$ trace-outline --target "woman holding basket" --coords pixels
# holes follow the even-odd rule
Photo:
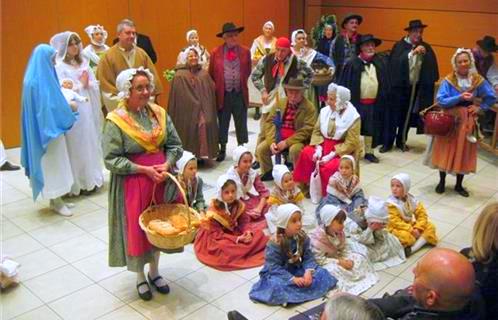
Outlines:
[[[153,89],[154,80],[151,72],[141,67],[124,70],[118,76],[116,81],[121,99],[116,109],[107,115],[103,139],[104,162],[106,167],[111,173],[109,192],[109,266],[114,267],[127,266],[128,270],[137,273],[137,291],[142,300],[150,300],[152,295],[149,283],[159,292],[165,294],[169,292],[169,287],[158,271],[160,252],[150,244],[139,225],[139,216],[148,206],[151,201],[155,185],[155,201],[162,204],[164,197],[164,182],[170,169],[182,155],[183,151],[180,139],[171,120],[163,108],[151,102],[149,98]],[[148,283],[145,278],[144,265],[149,264]]]
[[[436,98],[438,104],[447,112],[455,116],[458,120],[454,130],[447,136],[435,136],[432,154],[432,166],[440,171],[440,180],[435,191],[442,194],[445,190],[445,179],[447,173],[456,174],[456,182],[455,191],[464,197],[468,197],[469,193],[462,185],[464,174],[475,173],[477,161],[477,139],[474,135],[477,117],[478,113],[489,108],[495,103],[496,99],[492,85],[476,72],[474,58],[470,49],[458,48],[451,60],[454,71],[443,79]]]

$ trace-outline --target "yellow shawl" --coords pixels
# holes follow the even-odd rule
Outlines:
[[[209,219],[213,219],[219,223],[225,228],[232,232],[237,225],[237,221],[242,214],[245,210],[245,205],[239,200],[238,203],[237,209],[235,213],[228,214],[227,210],[221,210],[215,207],[213,200],[205,216]]]

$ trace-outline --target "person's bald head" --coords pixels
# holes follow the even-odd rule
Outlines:
[[[449,249],[435,248],[430,251],[419,261],[414,269],[413,295],[420,305],[428,309],[449,311],[458,310],[464,307],[469,301],[474,291],[475,281],[475,273],[472,265],[464,256],[457,252]]]

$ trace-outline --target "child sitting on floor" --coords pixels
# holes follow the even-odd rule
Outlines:
[[[322,224],[316,228],[311,236],[311,241],[316,260],[321,265],[331,273],[338,281],[337,287],[341,290],[358,296],[372,286],[378,281],[378,277],[367,257],[358,253],[352,251],[352,247],[362,246],[351,239],[347,239],[344,230],[344,223],[347,217],[345,211],[333,205],[326,205],[321,208],[320,215]]]
[[[195,254],[202,263],[217,269],[226,271],[257,267],[262,265],[264,262],[265,249],[268,239],[262,231],[252,227],[250,219],[244,212],[245,208],[244,204],[237,199],[237,184],[225,175],[222,175],[217,182],[217,196],[212,201],[206,213],[206,219],[202,222],[194,243]]]
[[[367,226],[364,216],[364,211],[367,205],[367,201],[361,188],[359,177],[354,173],[355,161],[353,157],[349,155],[345,155],[340,158],[339,169],[330,178],[327,187],[327,196],[322,199],[316,211],[317,219],[319,219],[321,208],[327,204],[338,206],[346,212],[348,217],[355,222],[364,230]]]
[[[267,202],[270,192],[261,180],[257,171],[251,168],[252,163],[254,158],[251,152],[244,146],[239,146],[234,150],[233,159],[235,164],[228,169],[227,176],[238,184],[237,185],[238,197],[244,204],[246,208],[246,214],[251,217],[252,222],[257,224],[262,229],[266,228],[266,221],[264,217],[269,208]]]
[[[374,265],[374,269],[377,271],[403,263],[406,259],[403,247],[397,238],[392,234],[388,232],[385,228],[389,218],[387,210],[386,203],[380,198],[371,196],[368,200],[368,206],[365,215],[368,227],[364,230],[359,227],[353,231],[353,237],[360,243],[367,247],[367,255],[370,262]]]
[[[203,181],[197,174],[197,160],[194,154],[188,151],[184,151],[182,157],[176,162],[177,172],[177,179],[187,197],[187,205],[195,210],[200,214],[204,215],[207,206],[203,194]],[[165,203],[184,203],[184,200],[175,183],[170,179],[166,180],[165,193]]]
[[[392,195],[387,199],[389,216],[389,222],[387,226],[387,230],[398,238],[405,249],[405,253],[408,257],[412,253],[417,251],[427,244],[436,245],[438,241],[435,228],[433,224],[428,219],[427,211],[422,203],[409,193],[411,183],[409,175],[405,173],[401,173],[392,177],[391,182],[391,189]]]
[[[265,264],[260,273],[260,279],[251,289],[249,296],[252,300],[272,305],[283,305],[300,303],[319,298],[325,295],[338,281],[317,264],[313,255],[310,245],[310,240],[301,228],[302,224],[301,220],[302,212],[300,208],[293,204],[280,205],[277,211],[277,232],[268,243],[265,252]]]
[[[298,206],[302,210],[304,211],[303,201],[304,199],[304,195],[296,185],[293,179],[293,177],[287,166],[283,165],[274,165],[272,172],[274,180],[275,186],[271,192],[270,196],[267,202],[270,208],[266,216],[267,223],[269,231],[273,234],[276,232],[277,208],[281,205],[288,203],[292,203]],[[307,231],[311,231],[316,225],[314,214],[304,214],[302,218],[303,228]]]

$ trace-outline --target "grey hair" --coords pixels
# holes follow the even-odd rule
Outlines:
[[[332,297],[327,303],[324,310],[325,318],[327,320],[383,320],[385,317],[380,309],[375,305],[360,297],[344,293],[338,293]]]
[[[119,33],[123,30],[125,26],[130,27],[135,27],[135,25],[133,21],[129,19],[124,19],[120,21],[117,26],[117,33]]]

